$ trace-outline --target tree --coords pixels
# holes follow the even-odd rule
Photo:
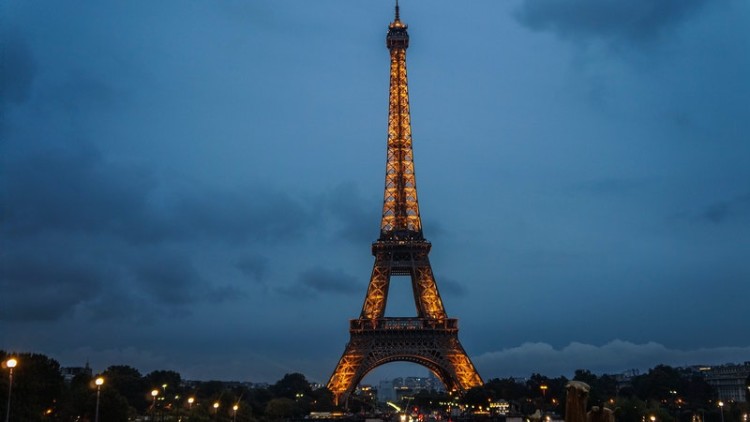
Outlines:
[[[144,377],[147,388],[162,390],[165,384],[168,392],[181,392],[182,379],[180,374],[174,371],[168,370],[156,370],[148,374]]]
[[[11,407],[11,420],[28,421],[40,421],[43,416],[56,413],[56,405],[61,399],[64,389],[64,381],[60,371],[60,366],[57,361],[41,354],[20,353],[12,355],[18,360],[18,364],[14,371]],[[0,393],[3,397],[7,397],[8,391],[8,381],[7,377],[2,377],[3,381],[0,385]],[[0,410],[4,416],[6,410],[6,400],[0,400]],[[0,361],[6,361],[10,355],[0,351]]]
[[[646,403],[636,397],[627,397],[618,399],[615,411],[616,420],[619,422],[641,422],[645,420],[650,420],[644,416],[646,416]]]
[[[512,378],[507,378],[505,379],[491,379],[486,383],[486,387],[494,391],[495,397],[509,401],[518,400],[529,396],[530,393],[526,385],[517,382]]]
[[[172,412],[175,408],[179,406],[176,402],[177,398],[182,394],[182,380],[180,374],[174,371],[168,370],[156,370],[146,375],[144,379],[146,387],[151,391],[158,390],[158,394],[156,403],[160,412],[168,414]]]
[[[115,365],[109,367],[103,374],[107,386],[115,391],[125,399],[129,406],[133,407],[137,413],[142,414],[147,410],[150,390],[149,390],[145,381],[138,370],[129,366],[123,365]]]
[[[311,406],[311,411],[323,412],[327,412],[331,411],[335,409],[333,398],[333,395],[329,389],[324,387],[312,391],[311,396],[312,401]]]
[[[493,390],[484,386],[479,386],[468,389],[461,399],[461,402],[466,405],[478,407],[479,406],[487,407],[489,403],[495,398]]]
[[[680,390],[677,390],[680,396],[684,397],[685,405],[692,409],[706,408],[710,406],[712,402],[716,399],[717,395],[715,388],[708,384],[703,376],[693,375],[686,380]]]
[[[303,375],[299,373],[290,373],[292,374],[287,374],[280,380],[270,387],[271,393],[276,397],[283,397],[291,399],[296,399],[298,394],[309,396],[312,390],[309,383]]]
[[[602,406],[614,398],[617,394],[617,383],[615,378],[609,375],[603,375],[600,377],[587,370],[582,370],[580,369],[575,371],[575,374],[573,380],[584,382],[590,386],[589,398],[588,402],[590,406]]]
[[[264,415],[267,405],[273,397],[268,389],[264,388],[255,388],[249,390],[247,395],[245,401],[250,407],[253,415]]]
[[[84,373],[75,376],[71,381],[62,398],[58,411],[59,419],[66,420],[81,420],[90,419],[93,412],[93,400],[90,389],[93,379],[90,375]]]
[[[96,386],[92,377],[87,374],[79,374],[73,378],[67,388],[59,406],[58,419],[67,421],[84,420],[93,420],[96,407]],[[136,416],[134,411],[117,391],[109,387],[106,382],[101,387],[99,420],[110,422],[125,422]]]
[[[265,410],[265,414],[268,419],[273,421],[282,420],[297,416],[303,416],[303,412],[301,412],[297,404],[294,400],[284,397],[271,399],[268,403]]]
[[[636,395],[643,399],[647,398],[659,400],[670,400],[673,396],[673,391],[681,391],[683,386],[681,374],[676,369],[666,365],[658,365],[647,372],[649,373],[633,378],[633,385]]]
[[[106,384],[101,388],[99,421],[116,422],[126,422],[130,420],[134,420],[136,416],[135,410],[128,403],[126,399],[115,390],[106,386]]]

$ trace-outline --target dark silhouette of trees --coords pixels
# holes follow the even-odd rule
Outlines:
[[[493,390],[485,386],[478,386],[472,388],[467,391],[462,398],[462,402],[467,405],[476,407],[480,406],[487,407],[490,402],[495,399],[495,395]]]
[[[508,401],[518,401],[530,396],[530,392],[526,384],[516,382],[513,378],[506,378],[504,379],[491,379],[484,385],[488,388],[492,390],[497,398],[502,398]]]
[[[663,365],[659,365],[651,369],[647,374],[636,377],[632,382],[636,395],[642,398],[646,397],[661,401],[670,399],[673,395],[672,391],[678,391],[683,390],[682,377],[680,373],[675,369],[669,366]]]
[[[163,386],[166,385],[166,392],[173,393],[179,394],[182,392],[181,389],[182,379],[180,374],[174,371],[166,370],[157,370],[147,374],[144,378],[145,382],[149,388],[163,390],[165,389]]]
[[[312,411],[323,412],[336,410],[331,392],[324,388],[313,390],[304,375],[297,373],[287,374],[268,388],[260,388],[237,382],[208,381],[204,382],[186,382],[176,371],[156,370],[144,376],[135,368],[125,365],[113,365],[102,373],[106,381],[101,388],[100,405],[100,420],[110,422],[133,420],[139,415],[164,416],[166,420],[188,419],[194,421],[231,421],[236,409],[237,421],[253,421],[266,422],[302,418]],[[626,384],[611,375],[599,375],[583,369],[575,371],[574,379],[590,384],[589,406],[605,406],[615,411],[618,422],[649,422],[653,416],[657,422],[690,422],[695,414],[701,415],[706,422],[720,422],[722,416],[717,405],[717,394],[701,375],[690,371],[659,364],[646,373],[630,378]],[[93,376],[86,373],[79,374],[66,384],[61,376],[59,363],[42,354],[13,354],[20,361],[14,372],[11,419],[25,421],[70,420],[93,421],[96,402],[96,388]],[[552,412],[564,417],[565,389],[568,379],[564,377],[550,378],[540,374],[532,374],[527,380],[505,379],[492,379],[458,397],[432,391],[423,391],[415,394],[410,404],[421,412],[444,411],[445,403],[457,400],[472,410],[485,409],[489,404],[498,400],[508,400],[513,411],[529,415],[537,411]],[[368,412],[377,410],[371,392],[364,392],[359,396],[353,394],[349,401],[350,409]],[[740,422],[747,409],[744,404],[728,403],[724,407],[724,422]],[[7,395],[8,381],[7,372],[0,379],[0,398]],[[155,408],[151,389],[159,390]],[[0,412],[4,413],[6,401],[0,399]],[[0,360],[7,360],[8,354],[0,350]],[[744,382],[750,387],[750,377]]]
[[[575,371],[575,374],[572,380],[585,382],[587,384],[591,387],[588,400],[590,405],[598,406],[602,406],[609,403],[610,408],[614,406],[612,402],[618,394],[616,379],[610,375],[606,375],[598,376],[587,370],[580,369]]]
[[[335,409],[333,398],[333,394],[326,388],[318,388],[320,389],[313,390],[311,394],[312,401],[310,407],[310,411],[323,412],[329,412]]]
[[[18,360],[18,364],[14,371],[14,376],[12,389],[11,420],[40,421],[45,415],[54,414],[57,410],[58,404],[63,395],[65,387],[64,381],[60,371],[60,366],[57,361],[41,354],[31,353],[12,354]],[[4,375],[0,384],[0,396],[6,398],[8,393],[8,381],[7,374],[3,370]],[[5,415],[7,400],[3,399],[0,402],[0,414]],[[10,357],[7,353],[0,351],[0,361],[5,361]]]
[[[113,365],[106,369],[102,375],[106,380],[106,386],[112,389],[122,396],[133,410],[139,414],[144,414],[149,404],[150,394],[145,380],[137,369],[131,367],[126,365]]]
[[[280,380],[270,387],[270,390],[273,395],[277,397],[285,397],[291,399],[295,399],[299,394],[309,396],[312,391],[309,383],[303,375],[299,373],[290,373],[292,374],[287,374]]]

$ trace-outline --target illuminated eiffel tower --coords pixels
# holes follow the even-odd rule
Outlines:
[[[413,362],[428,368],[443,382],[449,391],[461,391],[483,384],[480,377],[458,339],[458,320],[447,317],[433,274],[428,256],[432,245],[423,236],[417,196],[413,156],[406,68],[406,52],[409,42],[407,26],[400,21],[398,1],[396,2],[395,19],[389,26],[385,44],[390,51],[390,85],[387,156],[384,200],[380,236],[371,246],[375,261],[364,304],[359,318],[350,321],[350,340],[327,385],[338,405],[344,402],[366,374],[378,366],[397,361]],[[384,316],[391,276],[410,276],[417,313],[416,317],[396,318]]]

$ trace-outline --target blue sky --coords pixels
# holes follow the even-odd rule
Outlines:
[[[0,349],[44,352],[71,366],[90,361],[96,371],[121,362],[143,370],[175,369],[187,378],[273,381],[292,370],[326,382],[348,339],[348,320],[359,315],[373,261],[368,246],[377,237],[384,176],[389,56],[383,40],[394,10],[390,1],[258,1],[250,2],[96,2],[10,1],[3,4],[2,145]],[[709,364],[750,360],[748,301],[750,297],[750,79],[750,4],[740,0],[602,0],[403,1],[401,12],[411,35],[408,63],[416,169],[425,235],[433,244],[432,263],[448,314],[461,320],[461,340],[483,377],[571,374],[576,368],[616,372],[659,364]],[[408,286],[395,279],[387,315],[415,315]]]

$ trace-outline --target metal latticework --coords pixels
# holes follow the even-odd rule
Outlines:
[[[433,372],[449,390],[459,391],[483,384],[480,377],[458,339],[458,321],[447,317],[434,277],[428,256],[432,245],[423,238],[417,195],[413,156],[406,70],[406,52],[409,42],[407,26],[400,21],[397,4],[395,21],[390,24],[386,40],[391,56],[387,160],[383,212],[380,237],[372,246],[375,263],[360,317],[350,321],[350,340],[328,384],[328,388],[333,393],[337,404],[342,402],[370,370],[387,363],[397,361],[409,361],[425,366]],[[417,313],[416,318],[386,318],[385,313],[390,281],[393,275],[410,276]]]
[[[406,65],[406,51],[408,40],[407,26],[396,19],[389,27],[387,42],[390,52],[390,83],[387,156],[383,212],[381,223],[381,237],[390,233],[407,233],[420,236],[422,230],[417,195],[413,156]]]

